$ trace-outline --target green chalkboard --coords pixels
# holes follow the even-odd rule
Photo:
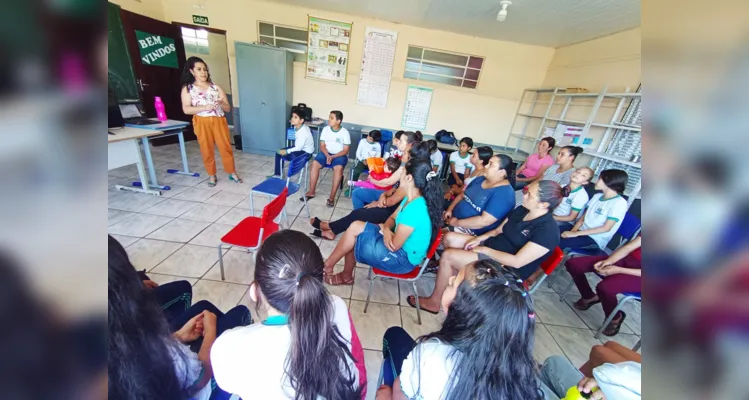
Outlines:
[[[139,101],[139,95],[135,75],[130,58],[120,16],[120,6],[108,2],[108,83],[115,93],[119,102],[128,101]]]

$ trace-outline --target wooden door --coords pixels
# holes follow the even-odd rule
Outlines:
[[[138,84],[144,109],[149,118],[156,118],[156,113],[154,103],[154,96],[160,96],[165,106],[167,115],[169,119],[191,122],[191,117],[182,112],[180,92],[181,88],[180,77],[186,60],[184,46],[179,26],[174,25],[127,11],[121,10],[123,28]],[[176,137],[172,137],[154,144],[163,144],[176,141]]]

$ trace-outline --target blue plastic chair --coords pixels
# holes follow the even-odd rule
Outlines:
[[[386,146],[392,141],[393,136],[393,132],[389,130],[380,130],[381,134],[380,145],[381,143],[381,157],[384,157],[384,154],[386,150]]]
[[[306,166],[309,159],[308,155],[303,154],[290,161],[286,179],[274,178],[276,177],[269,178],[252,188],[250,194],[251,212],[254,217],[254,194],[260,194],[267,195],[270,200],[279,195],[286,188],[288,188],[288,197],[298,192],[305,180],[306,170]],[[309,217],[311,217],[305,195],[303,198],[305,208]],[[283,217],[288,220],[285,206],[284,208]],[[299,175],[295,182],[291,179],[294,175]]]
[[[607,327],[616,315],[623,307],[626,303],[632,300],[636,301],[641,302],[641,292],[631,292],[627,293],[622,293],[623,297],[618,303],[616,307],[599,328],[594,336],[597,340],[598,339],[603,330]],[[640,342],[638,342],[633,349],[635,351],[639,350]]]

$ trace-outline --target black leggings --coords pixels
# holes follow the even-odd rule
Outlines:
[[[332,221],[328,224],[331,230],[336,235],[347,230],[350,225],[355,221],[361,221],[374,223],[378,224],[383,223],[391,216],[398,206],[396,205],[390,207],[384,208],[375,207],[371,208],[362,208],[354,210],[346,216],[336,221]]]
[[[246,326],[252,324],[253,322],[250,312],[246,306],[240,305],[234,307],[225,314],[211,303],[205,300],[201,300],[182,313],[180,316],[169,322],[171,331],[175,332],[191,319],[200,314],[205,310],[209,311],[216,315],[217,319],[217,337],[221,335],[226,330],[241,326]],[[195,341],[188,344],[191,349],[197,354],[202,344],[202,336]]]

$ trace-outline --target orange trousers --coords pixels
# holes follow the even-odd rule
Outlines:
[[[225,117],[204,117],[195,115],[192,120],[195,133],[197,137],[205,168],[209,175],[216,175],[216,168],[214,147],[218,148],[225,173],[231,174],[236,173],[233,152],[230,141],[230,134],[228,124]]]

